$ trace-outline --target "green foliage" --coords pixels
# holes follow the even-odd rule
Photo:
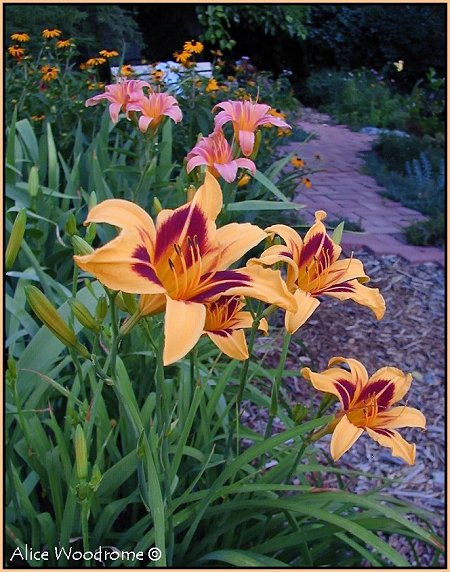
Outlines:
[[[309,10],[309,6],[293,5],[241,5],[237,6],[229,5],[197,5],[197,12],[199,21],[205,29],[203,39],[213,45],[217,45],[222,49],[231,49],[236,43],[230,31],[231,25],[258,28],[265,36],[275,36],[282,35],[295,40],[304,40],[307,35],[307,26]]]

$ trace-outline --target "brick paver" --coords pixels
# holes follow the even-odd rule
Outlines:
[[[328,214],[328,219],[338,219],[342,217],[360,223],[364,230],[363,234],[345,231],[342,242],[345,251],[362,246],[370,248],[375,254],[398,254],[413,263],[434,262],[444,265],[444,249],[432,247],[418,247],[406,244],[401,230],[414,222],[425,218],[422,214],[378,194],[382,189],[372,177],[361,172],[364,165],[363,153],[369,151],[376,136],[355,132],[342,125],[333,125],[329,116],[313,112],[307,119],[299,121],[299,126],[308,133],[313,134],[312,138],[301,144],[292,142],[286,146],[287,150],[297,153],[308,166],[320,170],[310,176],[313,185],[312,189],[305,189],[297,199],[307,206],[302,212],[309,223],[313,222],[315,210],[325,210]]]

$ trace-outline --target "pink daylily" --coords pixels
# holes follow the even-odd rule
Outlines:
[[[215,131],[221,129],[223,125],[229,121],[233,123],[234,132],[236,137],[245,156],[250,156],[253,151],[255,139],[255,132],[261,125],[271,124],[281,128],[291,128],[288,124],[280,118],[269,114],[270,106],[249,101],[230,101],[232,100],[215,105],[214,110],[218,108],[222,109],[215,118]]]
[[[141,80],[134,80],[120,79],[117,83],[108,85],[105,88],[105,92],[97,95],[88,99],[85,103],[86,106],[94,106],[104,99],[108,100],[110,102],[109,111],[113,123],[117,123],[119,119],[119,115],[120,111],[127,112],[127,107],[130,102],[135,99],[144,96],[143,89],[145,87],[152,89],[148,82]]]
[[[182,113],[175,98],[167,93],[153,92],[147,97],[144,96],[136,99],[128,104],[127,111],[138,111],[142,113],[139,119],[139,128],[144,134],[149,126],[153,131],[157,128],[165,116],[170,117],[175,123],[179,123],[182,119]]]
[[[206,165],[211,173],[217,178],[221,175],[224,180],[230,183],[236,179],[238,168],[245,168],[251,171],[253,174],[256,173],[256,166],[250,159],[240,158],[233,160],[233,155],[231,147],[221,131],[215,131],[207,137],[203,137],[197,144],[188,154],[187,172],[189,173],[196,167],[202,165]]]

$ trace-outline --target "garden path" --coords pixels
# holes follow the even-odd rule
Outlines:
[[[290,152],[294,152],[305,161],[306,165],[321,170],[311,175],[312,188],[303,190],[299,200],[307,206],[303,212],[308,224],[314,221],[314,211],[324,209],[328,214],[328,219],[345,218],[361,224],[365,232],[345,232],[341,243],[346,251],[366,246],[376,254],[395,254],[403,257],[411,263],[436,262],[444,266],[444,249],[432,247],[421,247],[408,245],[403,238],[402,229],[415,221],[425,219],[422,214],[378,194],[382,187],[370,176],[361,172],[364,162],[362,154],[369,151],[376,136],[352,131],[344,125],[334,125],[330,116],[305,108],[304,114],[298,125],[302,130],[315,135],[305,143],[292,142],[286,146]]]

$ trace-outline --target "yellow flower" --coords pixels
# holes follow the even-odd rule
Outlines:
[[[302,184],[304,184],[306,188],[311,188],[312,186],[312,184],[309,178],[306,177],[302,179]]]
[[[399,72],[403,71],[404,67],[404,61],[402,60],[397,61],[399,62],[394,62],[394,64],[393,64],[396,68],[397,72]]]
[[[34,121],[41,121],[45,119],[45,114],[40,114],[42,115],[35,115],[31,116],[31,119]]]
[[[47,66],[49,65],[45,65],[41,67],[42,81],[46,82],[50,82],[58,77],[59,70],[57,67]]]
[[[215,78],[210,78],[206,87],[205,91],[208,93],[210,92],[219,90],[219,87],[217,82]]]
[[[175,58],[176,62],[180,63],[183,65],[187,64],[192,55],[192,53],[187,51],[177,51],[173,53],[173,57]]]
[[[153,70],[151,73],[152,79],[156,82],[161,82],[164,77],[165,73],[161,70]]]
[[[372,310],[377,319],[381,319],[385,311],[385,302],[378,289],[369,288],[362,284],[370,280],[365,273],[362,263],[354,258],[339,260],[342,249],[327,234],[325,226],[322,221],[327,217],[325,211],[315,211],[316,220],[303,239],[290,227],[280,224],[271,226],[265,229],[271,236],[278,235],[285,241],[286,245],[275,245],[264,251],[260,258],[250,260],[248,264],[261,264],[269,266],[278,263],[287,263],[287,286],[297,299],[298,312],[286,312],[285,327],[292,334],[307,321],[320,304],[318,297],[325,295],[342,300],[350,299]]]
[[[19,33],[14,33],[10,36],[12,40],[23,43],[26,42],[28,42],[30,39],[29,35],[27,33],[21,32],[17,32]]]
[[[17,59],[22,59],[24,55],[24,48],[18,45],[13,45],[15,46],[9,46],[8,49],[9,54],[13,57]]]
[[[207,313],[206,304],[217,301],[223,296],[248,296],[292,310],[296,308],[293,296],[288,292],[279,272],[259,267],[232,269],[228,268],[248,251],[266,238],[264,231],[249,223],[232,223],[216,230],[215,221],[223,206],[222,192],[215,178],[207,171],[204,185],[199,188],[192,201],[173,210],[162,210],[155,223],[144,210],[134,203],[118,199],[107,200],[92,208],[85,223],[106,223],[121,228],[120,235],[106,245],[85,256],[74,256],[75,263],[82,269],[94,275],[102,284],[114,290],[142,295],[140,302],[140,315],[165,312],[163,361],[168,365],[180,359],[193,348],[205,329]]]
[[[61,49],[63,49],[71,47],[74,45],[71,39],[66,39],[68,40],[58,40],[55,45],[56,45],[56,48]]]
[[[290,164],[295,168],[301,168],[305,167],[305,163],[304,160],[299,157],[297,156],[299,155],[294,155],[291,159]]]
[[[290,136],[292,134],[292,130],[288,128],[278,128],[277,131],[277,136],[280,137]]]
[[[246,186],[251,180],[251,179],[250,175],[246,174],[244,174],[239,178],[238,183],[238,187],[240,188]]]
[[[88,68],[101,65],[105,63],[106,61],[106,59],[102,57],[98,57],[100,58],[92,58],[88,59],[85,63],[86,68]]]
[[[425,430],[426,420],[420,410],[405,406],[391,407],[403,398],[409,389],[412,381],[412,375],[393,367],[382,367],[369,378],[365,367],[357,360],[334,356],[329,362],[329,369],[319,373],[313,372],[308,368],[303,368],[300,373],[310,381],[315,389],[335,395],[339,399],[342,409],[325,429],[333,433],[330,448],[332,457],[336,461],[352,446],[364,431],[380,445],[391,448],[393,456],[401,458],[411,465],[415,462],[416,446],[405,441],[395,429],[405,427],[417,427]],[[335,366],[344,363],[350,370]]]
[[[53,38],[60,37],[62,33],[61,30],[55,28],[53,29],[45,29],[42,31],[42,35],[45,39],[49,39]]]
[[[202,43],[198,41],[194,40],[189,40],[191,41],[186,41],[183,46],[184,51],[187,52],[199,54],[203,51],[204,47]]]
[[[119,51],[118,53],[116,50],[108,50],[104,49],[99,52],[100,56],[102,56],[107,59],[120,56],[119,55]]]
[[[134,72],[134,70],[130,64],[126,64],[120,67],[120,75],[127,77],[132,75]]]

